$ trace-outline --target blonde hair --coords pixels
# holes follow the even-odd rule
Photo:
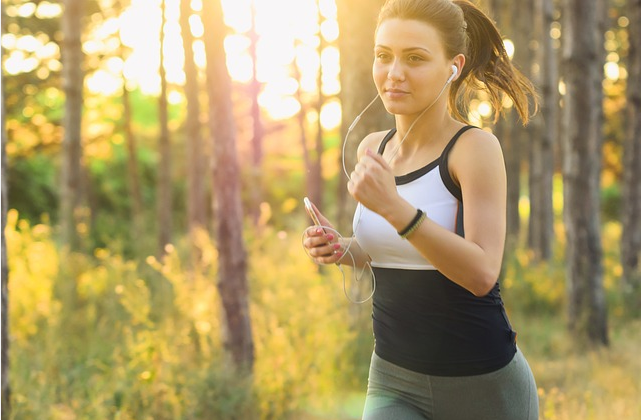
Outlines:
[[[495,111],[494,118],[495,123],[503,110],[502,102],[503,94],[507,95],[513,102],[517,112],[524,125],[528,123],[530,116],[530,107],[529,98],[533,98],[534,114],[538,108],[538,97],[531,81],[520,72],[512,63],[507,53],[501,36],[494,22],[481,10],[468,0],[387,0],[379,14],[377,28],[384,20],[396,18],[422,21],[434,27],[440,33],[446,54],[450,59],[459,54],[465,55],[466,61],[459,78],[452,82],[448,104],[454,117],[465,122],[469,107],[469,99],[475,90],[484,90],[489,94],[491,103]]]

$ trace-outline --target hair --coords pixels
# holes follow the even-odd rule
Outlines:
[[[452,82],[448,104],[455,118],[466,122],[470,99],[474,90],[484,90],[489,94],[491,103],[495,111],[494,118],[495,123],[503,110],[503,93],[512,100],[520,118],[525,126],[530,118],[530,108],[529,97],[533,99],[534,113],[538,108],[538,97],[531,81],[520,72],[511,62],[498,29],[492,20],[474,4],[467,0],[387,0],[379,13],[377,29],[383,21],[395,18],[422,21],[436,28],[440,34],[447,57],[452,58],[459,54],[465,55],[466,61],[458,79]]]

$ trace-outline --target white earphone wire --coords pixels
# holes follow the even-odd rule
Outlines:
[[[359,213],[353,228],[352,235],[348,238],[344,238],[337,230],[327,226],[319,226],[323,229],[333,231],[337,238],[347,239],[348,243],[343,252],[343,255],[336,264],[343,276],[343,288],[345,296],[353,303],[361,304],[366,302],[373,297],[376,287],[376,279],[371,265],[368,261],[363,268],[359,270],[361,274],[357,274],[356,260],[350,249],[355,239],[357,230],[360,225],[363,209],[363,205],[358,205]],[[372,291],[366,299],[359,301],[352,300],[347,292],[346,283],[346,276],[340,262],[345,255],[349,255],[352,260],[352,266],[354,269],[354,277],[357,282],[360,281],[362,276],[366,269],[369,269],[372,281]],[[417,122],[428,110],[432,108],[441,97],[448,85],[451,83],[458,73],[458,68],[452,64],[452,75],[449,77],[434,101],[419,114],[414,120],[401,140],[394,149],[388,161],[393,159]],[[347,171],[345,157],[346,147],[350,133],[352,132],[364,114],[375,102],[381,95],[377,94],[362,111],[358,114],[350,125],[344,137],[341,154],[343,171],[349,181],[351,178]]]

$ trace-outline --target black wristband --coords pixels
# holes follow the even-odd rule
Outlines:
[[[402,230],[397,232],[400,237],[405,238],[410,232],[414,230],[416,226],[421,220],[424,214],[422,210],[418,209],[416,214],[410,223]]]

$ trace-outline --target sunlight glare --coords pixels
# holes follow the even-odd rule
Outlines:
[[[24,35],[26,36],[21,36],[17,39],[16,48],[29,52],[34,52],[38,50],[42,46],[41,42],[37,40],[34,36],[30,35]]]
[[[39,3],[37,8],[35,12],[35,16],[40,19],[48,19],[55,18],[61,15],[63,10],[62,5],[45,1]]]
[[[17,15],[20,17],[24,18],[28,18],[32,16],[35,12],[36,10],[36,4],[32,2],[28,2],[26,3],[21,4],[23,5],[18,6]]]
[[[617,81],[620,77],[620,70],[619,65],[615,62],[607,62],[604,66],[604,71],[606,78],[612,81]]]
[[[492,114],[492,108],[491,104],[487,101],[481,101],[478,106],[478,111],[479,113],[482,117],[487,118],[491,116]]]
[[[13,50],[17,44],[17,38],[14,34],[8,33],[4,34],[2,34],[1,43],[2,47],[7,50]]]
[[[322,23],[320,28],[322,36],[325,40],[329,42],[333,42],[337,40],[339,35],[339,29],[338,22],[332,19],[330,20],[326,20]]]
[[[118,93],[122,90],[122,79],[107,71],[99,69],[86,78],[86,82],[87,88],[93,92],[99,93],[105,95],[114,95]]]
[[[335,19],[337,15],[337,8],[335,0],[320,0],[318,3],[319,10],[322,16],[327,19]]]
[[[251,0],[223,0],[222,2],[224,21],[226,25],[234,29],[234,31],[241,33],[249,31],[251,28]]]
[[[202,37],[204,34],[204,26],[201,19],[197,16],[196,15],[192,15],[189,19],[190,28],[192,33],[193,37],[198,38]]]
[[[297,114],[300,110],[300,104],[296,99],[291,96],[283,96],[265,91],[259,95],[258,99],[259,103],[267,112],[272,119],[285,119],[290,118]]]
[[[514,59],[513,58],[515,51],[515,46],[513,42],[509,39],[505,39],[504,42],[505,48],[508,55],[510,59]]]
[[[326,130],[331,130],[336,128],[340,125],[342,117],[341,106],[339,100],[332,100],[323,105],[321,110],[320,117],[321,126]]]

